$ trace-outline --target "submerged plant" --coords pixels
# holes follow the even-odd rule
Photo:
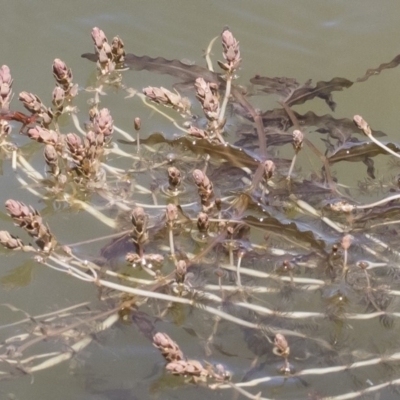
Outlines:
[[[100,252],[83,257],[77,243],[66,246],[64,232],[58,228],[57,241],[46,221],[46,214],[18,200],[6,200],[5,209],[13,222],[34,240],[33,245],[5,230],[0,231],[0,242],[8,252],[21,250],[33,256],[36,262],[89,284],[99,290],[99,300],[41,317],[45,329],[34,315],[19,322],[30,326],[23,339],[12,331],[2,344],[0,379],[7,379],[49,368],[70,358],[91,343],[96,332],[105,331],[120,321],[136,323],[141,334],[162,352],[166,372],[185,378],[184,382],[222,391],[229,389],[249,399],[304,398],[314,390],[315,378],[326,389],[319,399],[352,399],[400,385],[396,325],[400,316],[396,309],[400,293],[396,288],[399,279],[397,242],[400,206],[397,184],[382,186],[383,199],[362,204],[356,194],[361,185],[343,186],[336,164],[362,161],[367,167],[365,185],[374,179],[374,156],[398,155],[399,146],[376,139],[383,134],[372,130],[362,117],[338,119],[332,115],[298,114],[292,107],[320,98],[334,111],[333,93],[360,83],[389,67],[398,66],[400,58],[371,70],[354,82],[339,77],[327,82],[299,84],[294,78],[257,76],[236,86],[241,63],[239,43],[228,29],[221,34],[223,61],[217,61],[222,73],[214,72],[209,48],[206,56],[208,68],[170,60],[126,53],[124,42],[117,35],[110,43],[102,30],[96,27],[91,31],[96,53],[82,56],[97,63],[96,85],[79,91],[70,68],[57,57],[51,67],[57,85],[51,93],[51,106],[46,106],[38,96],[25,90],[17,96],[30,115],[13,110],[12,76],[8,66],[0,67],[0,144],[4,160],[10,159],[20,185],[43,202],[79,212],[112,230]],[[146,132],[140,116],[130,117],[130,133],[120,128],[110,109],[100,107],[102,95],[110,95],[114,87],[158,113],[182,133],[178,137]],[[194,105],[177,89],[149,86],[141,90],[126,87],[123,80],[129,69],[163,73],[178,78],[190,88]],[[19,123],[27,143],[32,140],[44,158],[45,176],[25,155],[23,149],[10,144],[11,123]],[[202,353],[189,360],[176,342],[154,326],[160,321],[190,335],[185,344],[181,337],[177,343]],[[369,367],[380,368],[373,380],[347,383],[334,389],[329,383],[340,373],[350,377],[359,373],[368,376]],[[274,109],[260,111],[252,103],[255,95],[276,94],[280,100]],[[60,341],[70,350],[42,354],[43,346]],[[74,105],[78,96],[91,96],[83,117]],[[293,145],[295,155],[290,159],[280,156],[282,147]],[[66,131],[60,118],[71,120],[76,132]],[[311,161],[301,166],[297,157],[300,152]],[[374,336],[361,334],[369,331],[368,323],[374,324]],[[293,398],[293,383],[302,385]],[[362,132],[373,142],[358,140]],[[384,373],[388,364],[393,366],[391,375]],[[241,361],[230,368],[233,356]],[[198,111],[205,116],[205,122],[195,116]],[[276,370],[276,356],[283,358]],[[12,349],[8,343],[19,340]]]

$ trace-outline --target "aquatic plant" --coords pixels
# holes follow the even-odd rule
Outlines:
[[[394,328],[400,315],[396,310],[400,294],[396,240],[400,197],[397,180],[380,185],[382,199],[368,204],[359,204],[358,189],[365,194],[376,184],[373,156],[399,156],[399,146],[379,140],[385,133],[373,131],[360,115],[339,120],[330,114],[319,116],[311,111],[300,115],[292,107],[320,98],[334,111],[333,93],[361,83],[384,70],[399,66],[400,57],[371,70],[355,81],[342,78],[302,84],[291,78],[254,76],[249,84],[240,81],[240,44],[228,29],[221,34],[223,61],[217,61],[222,73],[215,72],[210,54],[214,38],[206,51],[207,68],[178,61],[126,53],[123,41],[117,36],[110,43],[102,30],[96,27],[92,31],[95,53],[82,56],[97,63],[95,86],[80,90],[68,65],[56,57],[52,67],[55,83],[50,107],[36,95],[23,90],[18,97],[28,114],[11,110],[13,78],[7,65],[0,68],[0,143],[3,159],[10,159],[18,181],[32,195],[51,203],[82,210],[113,231],[99,253],[82,256],[78,250],[81,243],[65,245],[62,233],[54,235],[40,211],[18,199],[8,199],[4,207],[13,222],[34,240],[34,245],[5,230],[0,231],[0,242],[8,252],[23,251],[40,264],[88,284],[100,291],[99,303],[85,302],[41,315],[29,316],[0,328],[9,335],[2,341],[0,379],[9,379],[46,369],[73,357],[92,342],[94,333],[103,332],[121,321],[135,323],[143,336],[160,351],[166,362],[164,371],[176,376],[177,385],[196,384],[218,391],[231,390],[250,399],[288,398],[349,399],[395,389],[400,384],[398,338]],[[112,117],[112,110],[100,107],[102,98],[116,87],[164,117],[180,134],[172,136],[145,132],[140,116],[133,116],[132,132],[123,131]],[[124,77],[130,70],[155,72],[179,78],[181,85],[169,89],[149,86],[140,91],[125,86]],[[18,123],[22,134],[42,149],[47,172],[43,175],[10,140],[12,127]],[[367,167],[366,177],[353,187],[344,187],[335,173],[337,163],[362,161]],[[160,321],[176,323],[176,328],[192,332],[187,350],[157,326]],[[260,111],[253,105],[258,95],[277,95],[277,109]],[[74,106],[77,96],[91,95],[86,117]],[[61,118],[71,119],[77,132],[64,133]],[[12,331],[19,324],[29,327],[23,336]],[[240,370],[229,368],[232,356],[240,360]],[[342,380],[344,385],[328,385],[334,376]],[[281,156],[291,144],[292,159]],[[52,349],[44,354],[39,343],[45,342]],[[310,157],[310,169],[299,158]],[[61,342],[69,345],[62,349],[56,347]],[[21,311],[8,303],[9,310]],[[370,140],[358,139],[363,133]]]

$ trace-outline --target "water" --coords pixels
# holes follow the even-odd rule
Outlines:
[[[80,54],[92,51],[91,30],[94,25],[102,28],[110,39],[117,34],[123,38],[127,51],[140,55],[185,60],[204,66],[203,52],[210,40],[228,26],[240,42],[242,61],[239,81],[245,85],[253,75],[294,77],[300,82],[326,80],[338,76],[353,80],[364,74],[367,69],[389,61],[398,53],[398,1],[387,1],[376,7],[374,0],[322,2],[316,1],[203,1],[133,2],[85,1],[55,2],[40,0],[3,2],[0,18],[1,63],[9,65],[14,81],[13,109],[22,109],[17,100],[18,93],[25,90],[36,94],[48,105],[54,83],[51,68],[54,58],[60,57],[72,68],[75,80],[83,87],[93,83],[94,65],[80,58]],[[94,342],[72,360],[29,376],[23,376],[1,384],[1,398],[32,399],[55,397],[61,399],[189,398],[228,398],[232,391],[214,392],[185,383],[179,378],[163,374],[164,362],[161,356],[134,324],[119,324],[95,337]],[[0,303],[9,303],[33,316],[90,300],[93,308],[100,307],[95,288],[30,261],[28,255],[2,250],[2,261]],[[189,357],[214,363],[223,362],[233,373],[235,383],[249,370],[255,354],[244,345],[244,330],[228,322],[217,333],[217,342],[227,345],[206,358],[203,345],[213,326],[212,317],[197,310],[189,317],[186,310],[177,305],[172,318],[154,322],[158,330],[165,331],[180,344]],[[364,116],[371,126],[388,134],[387,141],[398,142],[398,92],[396,83],[400,69],[392,69],[342,92],[335,92],[336,118],[351,118],[355,113]],[[23,201],[39,210],[60,242],[68,244],[112,233],[111,229],[80,210],[37,198],[17,182],[9,160],[4,160],[2,165],[0,205],[10,198]],[[309,392],[340,394],[366,387],[368,380],[375,384],[399,377],[397,369],[390,375],[381,365],[375,370],[362,368],[360,373],[341,372],[328,379],[309,378],[306,385],[296,380],[248,389],[251,393],[263,392],[263,396],[273,398],[305,398]],[[171,138],[177,132],[166,120],[145,107],[136,99],[125,100],[122,93],[102,97],[102,106],[110,108],[116,125],[131,133],[133,116],[142,117],[143,137],[159,131]],[[145,72],[126,72],[123,79],[127,85],[139,89],[148,85],[169,87],[176,81],[172,78]],[[12,141],[23,147],[23,153],[40,172],[44,172],[41,147],[18,135],[18,124],[14,124]],[[363,163],[343,163],[334,166],[341,183],[351,185],[367,176]],[[293,350],[298,370],[318,367],[318,352],[325,356],[324,351],[311,344],[302,353],[294,340]],[[360,339],[359,350],[368,354],[367,359],[396,348],[391,331],[380,346],[367,335]],[[310,109],[320,116],[330,111],[325,103],[318,99],[293,108],[302,114]],[[279,358],[270,356],[271,346],[266,344],[269,362],[255,376],[275,376]],[[96,257],[107,240],[79,247],[77,251],[81,257]],[[375,161],[378,178],[398,171],[387,166],[387,158],[380,156]],[[263,109],[276,107],[276,97],[257,97],[251,102]],[[321,310],[321,304],[309,305],[310,298],[299,296],[295,310]],[[22,314],[3,308],[0,324],[7,324],[22,318]],[[2,228],[18,234],[3,206],[1,216]],[[80,110],[86,111],[89,94],[81,94],[76,101]],[[26,332],[27,326],[2,333],[2,341],[11,335]],[[61,121],[63,133],[74,131],[74,126],[67,119]],[[398,398],[395,394],[384,388],[380,393],[384,399]],[[359,196],[360,201],[382,198],[382,194]],[[366,331],[383,333],[375,320]],[[262,298],[268,307],[276,307],[273,296]],[[221,59],[219,42],[213,48],[214,59]],[[355,332],[363,332],[365,325],[352,324]],[[282,150],[281,155],[291,158],[292,148]],[[329,336],[325,331],[331,325],[324,323],[321,336]],[[353,312],[363,312],[363,307],[355,304]],[[329,243],[333,237],[321,228]],[[135,152],[132,146],[122,146],[125,151]],[[145,186],[147,176],[137,178]],[[342,364],[348,362],[345,354],[341,354]],[[60,343],[58,350],[67,348],[65,343]],[[306,357],[310,357],[310,362],[300,363]],[[45,342],[40,349],[48,352]],[[103,203],[94,195],[92,201]],[[303,158],[304,168],[310,168]],[[9,277],[15,271],[21,275]]]

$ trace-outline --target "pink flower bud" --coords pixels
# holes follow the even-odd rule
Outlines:
[[[103,31],[97,27],[94,27],[92,30],[91,34],[92,38],[95,43],[95,46],[99,49],[102,47],[103,43],[107,42],[107,39]]]

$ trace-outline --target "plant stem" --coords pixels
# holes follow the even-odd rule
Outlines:
[[[387,203],[391,201],[400,199],[400,194],[395,194],[397,195],[390,196],[384,199],[382,199],[373,203],[372,203],[365,205],[354,205],[354,209],[366,209],[375,207]]]
[[[292,171],[293,171],[297,156],[297,152],[295,152],[295,153],[292,160],[290,168],[288,172],[287,179],[290,180],[291,178]]]
[[[222,105],[221,106],[219,115],[218,120],[218,125],[221,126],[225,116],[226,109],[229,99],[231,93],[232,79],[232,73],[227,72],[226,79],[226,86],[225,93]]]
[[[169,236],[169,240],[171,255],[173,257],[175,257],[174,242],[173,234],[173,230],[171,226],[169,226],[168,229]]]
[[[214,71],[212,63],[210,56],[212,49],[213,45],[215,42],[220,36],[217,36],[212,39],[207,47],[207,48],[204,55],[206,60],[207,66],[208,69],[213,72]]]

